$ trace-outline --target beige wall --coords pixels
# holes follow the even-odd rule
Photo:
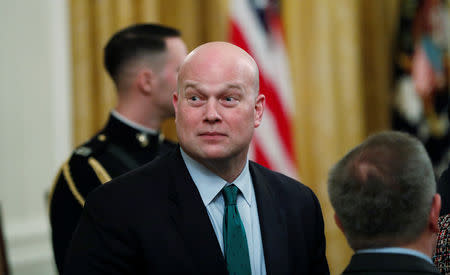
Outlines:
[[[71,147],[71,137],[72,129],[70,119],[71,114],[70,103],[71,95],[67,11],[66,1],[56,0],[16,0],[14,1],[0,1],[0,23],[1,27],[0,60],[0,127],[1,131],[0,154],[0,201],[2,208],[2,217],[7,246],[7,251],[12,273],[16,275],[27,274],[52,274],[54,270],[49,234],[49,228],[45,197],[45,193],[50,187],[59,164],[66,158]]]

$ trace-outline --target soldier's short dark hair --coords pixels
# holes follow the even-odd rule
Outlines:
[[[121,67],[129,61],[143,55],[165,52],[166,46],[164,39],[172,37],[180,37],[180,32],[176,29],[158,24],[135,24],[119,31],[113,35],[104,48],[104,64],[106,69],[113,80],[117,85]]]

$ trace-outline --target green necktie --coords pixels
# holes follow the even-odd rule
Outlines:
[[[238,189],[235,185],[230,185],[223,188],[223,195],[225,203],[225,207],[223,229],[224,249],[225,259],[227,264],[227,268],[230,275],[247,275],[251,274],[251,270],[246,236],[244,227],[239,214],[236,204]]]

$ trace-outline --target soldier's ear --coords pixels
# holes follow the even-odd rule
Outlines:
[[[150,95],[154,89],[154,81],[155,75],[153,71],[148,69],[141,69],[136,77],[137,85],[140,91],[148,95]]]

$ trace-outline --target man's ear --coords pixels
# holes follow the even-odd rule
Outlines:
[[[340,230],[344,233],[343,227],[341,222],[336,213],[334,213],[334,219],[336,224]]]
[[[261,124],[262,118],[264,112],[265,104],[265,97],[263,94],[259,94],[256,99],[255,110],[255,118],[254,127],[257,128]]]
[[[439,229],[438,222],[441,206],[441,198],[439,194],[435,194],[432,201],[432,206],[430,211],[429,220],[429,226],[432,232],[437,233],[439,233]]]
[[[154,87],[153,89],[155,75],[153,71],[148,69],[141,69],[136,77],[137,85],[140,91],[147,95],[150,95],[154,89]]]

